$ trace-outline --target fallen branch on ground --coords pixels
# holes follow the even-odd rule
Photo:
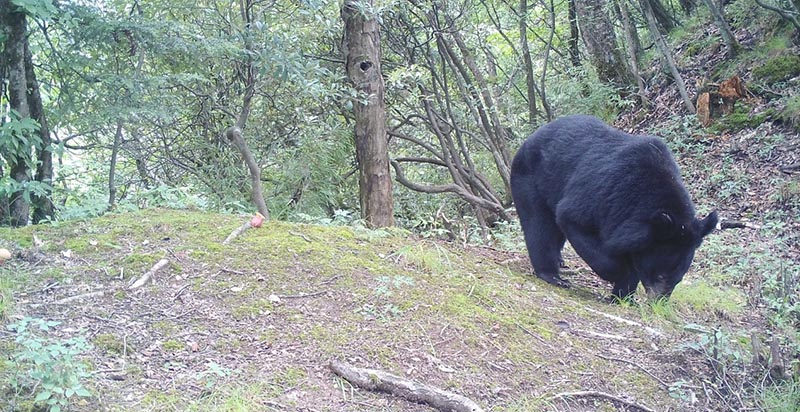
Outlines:
[[[243,225],[236,229],[231,232],[228,236],[222,243],[223,245],[227,245],[228,243],[234,239],[239,236],[252,226],[249,220],[248,219]]]
[[[332,371],[355,386],[372,391],[378,391],[388,393],[405,399],[414,402],[426,404],[443,412],[483,412],[482,408],[471,400],[463,396],[387,373],[381,370],[358,368],[342,362],[333,360],[329,365]]]
[[[52,305],[57,305],[70,303],[75,301],[92,297],[99,297],[104,295],[104,291],[93,291],[95,292],[90,292],[78,295],[68,297],[52,302],[44,304],[35,304],[29,305],[33,308],[39,307],[47,304]]]
[[[645,326],[640,323],[627,319],[614,315],[606,313],[584,306],[584,309],[592,313],[598,314],[612,320],[632,326],[635,326],[643,329],[652,335],[660,337],[663,336],[663,333],[656,329],[646,326]]]
[[[589,397],[597,397],[602,398],[623,404],[623,405],[641,410],[647,412],[655,412],[653,409],[618,397],[607,393],[596,391],[578,391],[576,392],[565,392],[554,395],[551,399],[564,398]]]
[[[130,285],[128,289],[135,289],[140,287],[148,283],[157,272],[169,264],[169,260],[165,258],[158,261],[151,269]]]
[[[590,330],[576,329],[571,329],[569,330],[575,334],[582,335],[580,334],[596,337],[613,340],[635,342],[643,342],[643,340],[639,338],[636,338],[619,335],[603,333]]]
[[[746,228],[753,229],[757,230],[761,228],[761,226],[747,222],[734,221],[730,220],[724,220],[719,223],[719,230],[733,229]]]

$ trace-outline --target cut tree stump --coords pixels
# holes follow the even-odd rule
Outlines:
[[[388,393],[413,402],[425,404],[443,412],[484,412],[480,406],[471,400],[461,395],[446,391],[385,372],[380,370],[359,368],[340,361],[332,360],[329,366],[334,373],[356,386],[367,390]]]

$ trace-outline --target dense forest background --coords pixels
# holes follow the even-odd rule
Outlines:
[[[591,355],[597,338],[567,354],[543,351],[562,337],[534,322],[554,316],[541,301],[572,310],[601,300],[600,296],[564,295],[525,285],[524,248],[509,191],[510,160],[525,137],[547,121],[573,113],[593,114],[628,132],[660,135],[672,149],[700,214],[718,209],[723,224],[701,247],[690,277],[666,306],[600,308],[667,329],[664,346],[685,348],[662,358],[641,355],[641,347],[621,347],[611,366],[630,355],[637,371],[666,377],[639,397],[668,410],[795,410],[800,398],[800,33],[800,3],[796,0],[382,0],[98,1],[0,0],[0,227],[0,248],[14,251],[11,265],[0,255],[0,318],[6,323],[15,306],[42,319],[14,322],[17,341],[0,349],[28,349],[0,370],[0,381],[21,403],[69,406],[63,387],[72,384],[70,395],[89,396],[76,377],[65,372],[61,394],[41,398],[41,379],[17,380],[41,342],[23,330],[54,328],[43,319],[62,315],[37,301],[55,300],[52,291],[81,293],[102,282],[105,293],[68,320],[115,341],[125,321],[113,319],[120,310],[170,320],[173,301],[192,306],[212,337],[227,336],[233,318],[237,328],[278,319],[292,326],[268,339],[275,345],[300,336],[307,351],[324,351],[328,343],[365,350],[368,360],[402,370],[404,360],[379,350],[400,338],[376,335],[370,345],[341,334],[340,323],[398,322],[409,347],[433,334],[462,336],[504,351],[489,367],[479,362],[485,354],[455,337],[443,338],[452,353],[465,353],[476,374],[453,383],[497,410],[543,410],[556,404],[544,388],[552,379],[527,360],[534,357],[569,376],[582,376],[585,367],[603,377],[610,368]],[[299,273],[320,282],[351,311],[332,305],[313,308],[331,318],[303,325],[287,305],[247,291],[247,286],[169,290],[192,276],[234,283],[266,253],[278,254],[255,265],[270,268],[276,281],[259,277],[252,290],[283,287],[284,301],[318,295]],[[140,401],[139,390],[167,393],[163,354],[129,358],[125,341],[121,357],[147,372],[122,400],[113,382],[95,381],[97,390],[122,405]],[[122,275],[145,270],[166,256],[188,273],[147,298],[128,292]],[[220,252],[216,233],[259,210],[277,229]],[[317,389],[329,384],[309,358],[284,351],[281,360],[304,372],[297,380]],[[203,406],[204,392],[178,382],[175,405],[157,399],[153,410],[179,410],[187,398],[202,400],[191,410],[233,410]],[[165,334],[147,321],[135,337],[140,348],[162,346]],[[457,267],[448,247],[464,247],[463,260],[497,261],[502,270]],[[570,322],[583,328],[620,326],[582,309]],[[234,378],[228,371],[184,360],[198,377]],[[491,393],[480,384],[485,374],[514,388],[514,396]],[[392,232],[358,230],[393,225],[412,230],[415,238],[385,239]],[[356,234],[293,226],[282,221],[353,227]],[[441,300],[446,309],[422,311],[423,319],[399,323],[422,302],[436,309]],[[395,276],[373,278],[359,271],[374,266]],[[170,240],[184,242],[165,251],[142,251]],[[593,291],[604,287],[578,276],[577,284]],[[439,364],[426,378],[448,382]],[[116,362],[115,356],[95,353],[95,363]],[[536,320],[512,317],[530,310],[542,316]],[[134,216],[150,229],[134,225],[124,216]],[[499,344],[483,341],[489,328]],[[239,294],[229,301],[219,297],[232,290]],[[62,341],[57,348],[87,348]],[[650,339],[645,328],[634,339]],[[360,255],[380,256],[376,264]],[[365,243],[379,249],[362,253]],[[338,243],[345,251],[324,249]],[[96,410],[91,402],[77,409]]]
[[[68,2],[9,0],[2,3],[3,38],[0,221],[13,226],[99,215],[109,211],[164,206],[233,211],[252,211],[250,170],[226,137],[227,128],[237,126],[258,169],[266,205],[275,218],[293,220],[373,218],[370,210],[361,210],[358,193],[381,190],[399,225],[477,241],[488,239],[487,227],[510,222],[509,162],[517,145],[539,124],[570,113],[593,113],[612,123],[622,114],[635,114],[629,128],[642,129],[657,125],[648,118],[672,119],[658,127],[685,127],[675,132],[688,138],[698,123],[708,123],[709,112],[696,123],[693,117],[698,97],[732,76],[740,76],[749,89],[736,89],[732,99],[714,91],[700,108],[702,112],[719,111],[718,100],[728,98],[721,109],[753,117],[748,104],[734,106],[736,98],[755,97],[770,101],[770,112],[758,118],[796,126],[798,104],[792,88],[781,88],[796,75],[797,2],[707,1],[586,1],[346,2],[220,2],[216,3]],[[377,96],[345,73],[345,53],[355,42],[342,23],[349,9],[359,19],[381,25],[374,35],[379,53],[380,105],[374,113],[358,109]],[[359,171],[388,156],[396,185],[359,186]],[[386,142],[378,153],[356,162],[357,139]],[[354,130],[375,117],[382,127],[354,136]],[[676,92],[682,104],[669,99]]]

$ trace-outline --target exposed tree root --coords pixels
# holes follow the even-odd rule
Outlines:
[[[471,400],[463,396],[427,385],[396,376],[380,370],[359,368],[350,365],[346,363],[334,360],[329,365],[332,371],[355,386],[368,390],[388,393],[405,399],[414,402],[426,404],[443,412],[483,412],[482,408]]]

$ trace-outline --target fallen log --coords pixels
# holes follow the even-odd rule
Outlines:
[[[355,386],[368,390],[388,393],[413,402],[426,404],[442,412],[484,412],[482,408],[473,401],[461,395],[446,391],[385,372],[380,370],[359,368],[340,361],[332,360],[329,365],[332,371]]]

